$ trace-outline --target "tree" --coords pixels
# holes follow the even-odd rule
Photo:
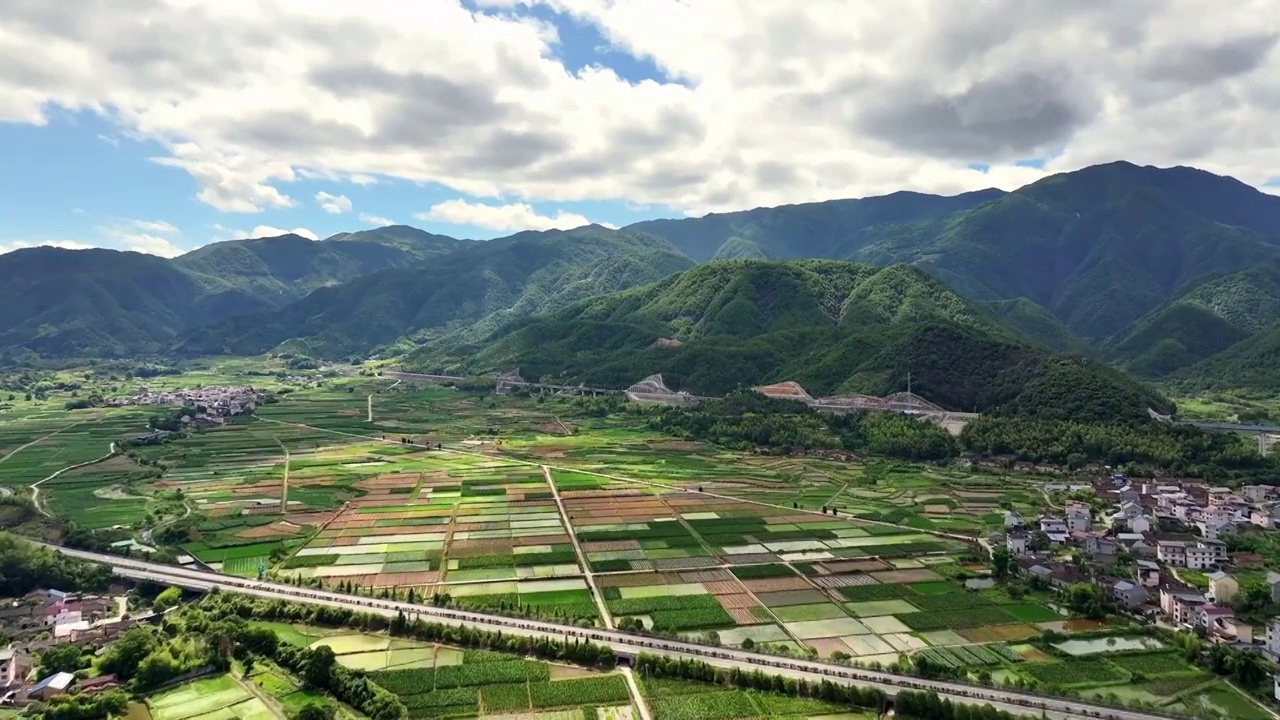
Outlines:
[[[1001,581],[1005,579],[1009,576],[1012,563],[1012,557],[1006,547],[997,547],[992,551],[991,562],[993,575],[997,581]]]
[[[293,720],[334,720],[335,712],[333,706],[316,703],[307,703],[293,716]]]
[[[157,612],[162,613],[168,609],[175,606],[181,601],[182,593],[180,588],[171,586],[158,594],[153,602],[153,609]]]
[[[1103,595],[1099,587],[1090,583],[1083,582],[1072,584],[1068,590],[1068,605],[1074,611],[1090,619],[1102,619],[1106,617],[1108,608],[1106,599]]]
[[[321,645],[311,651],[304,670],[303,679],[310,686],[317,689],[327,689],[331,684],[336,663],[336,657],[332,649],[327,645]]]
[[[120,639],[111,645],[99,661],[99,668],[106,673],[114,674],[123,681],[131,679],[144,659],[148,656],[160,645],[154,629],[146,626],[137,626],[125,632]]]
[[[81,646],[70,643],[66,644],[57,645],[44,652],[40,657],[39,670],[39,676],[44,677],[61,672],[74,672],[87,666]]]

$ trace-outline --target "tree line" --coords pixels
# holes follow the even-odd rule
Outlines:
[[[662,407],[649,417],[648,427],[678,437],[704,441],[739,450],[765,449],[776,452],[838,451],[921,461],[941,461],[958,455],[958,445],[942,427],[903,414],[882,412],[853,412],[840,414],[818,411],[802,402],[770,398],[751,390],[739,390],[721,399],[709,400],[692,407]]]

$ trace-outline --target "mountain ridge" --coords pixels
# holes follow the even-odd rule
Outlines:
[[[878,268],[831,260],[774,261],[743,259],[704,263],[658,282],[582,301],[555,312],[504,325],[478,345],[427,345],[405,357],[406,366],[424,370],[471,373],[519,365],[528,378],[546,376],[590,385],[619,387],[660,372],[671,387],[705,395],[721,395],[743,386],[794,380],[816,395],[897,392],[909,371],[919,394],[953,410],[1045,415],[1060,411],[1067,417],[1143,417],[1147,407],[1171,411],[1171,403],[1090,360],[1049,353],[1007,331],[990,313],[962,298],[920,269],[902,265]],[[678,347],[655,342],[659,337],[680,340]]]
[[[30,249],[0,255],[0,273],[25,272],[24,282],[0,290],[0,300],[19,310],[0,322],[0,354],[33,353],[46,355],[245,351],[259,352],[282,346],[340,356],[407,352],[453,333],[452,345],[482,351],[483,338],[508,322],[556,310],[575,301],[655,280],[699,262],[739,259],[774,260],[828,259],[878,267],[909,265],[942,282],[1000,327],[1049,349],[1099,358],[1148,379],[1170,378],[1268,330],[1280,317],[1280,200],[1230,178],[1191,168],[1154,168],[1120,161],[1050,176],[1010,192],[988,189],[944,197],[911,192],[711,214],[699,218],[647,220],[617,231],[596,225],[564,231],[528,231],[488,241],[461,240],[401,225],[337,234],[317,242],[294,235],[217,243],[169,260],[124,253],[103,256],[98,271],[68,250]],[[561,237],[606,238],[600,253],[583,246],[555,264]],[[448,288],[429,301],[421,283]]]

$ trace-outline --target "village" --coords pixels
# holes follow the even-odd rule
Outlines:
[[[0,629],[8,640],[8,647],[0,650],[0,705],[23,705],[73,691],[88,694],[118,687],[114,677],[107,675],[83,679],[73,672],[55,672],[39,676],[40,657],[55,647],[66,645],[101,647],[117,639],[133,626],[154,621],[161,616],[150,611],[134,614],[128,613],[128,601],[123,591],[102,595],[81,595],[54,589],[37,589],[22,597],[5,599],[0,607]]]
[[[1280,573],[1259,570],[1264,559],[1255,553],[1229,551],[1227,537],[1275,529],[1280,522],[1280,490],[1268,485],[1247,485],[1235,490],[1189,481],[1131,481],[1123,475],[1115,475],[1088,485],[1051,484],[1044,487],[1051,504],[1062,512],[1028,519],[1011,510],[1004,513],[1005,532],[989,537],[993,554],[1002,547],[1021,571],[1052,588],[1063,590],[1083,581],[1099,586],[1118,609],[1166,628],[1197,633],[1212,642],[1257,649],[1272,662],[1280,661],[1280,616],[1270,616],[1259,622],[1254,612],[1250,622],[1236,615],[1245,595],[1245,577],[1262,579],[1266,604],[1280,603]],[[1280,700],[1280,678],[1275,681],[1275,695]]]
[[[111,407],[136,406],[159,406],[196,409],[194,414],[184,416],[183,422],[210,425],[222,425],[227,418],[252,412],[260,398],[260,392],[251,386],[217,387],[205,387],[190,389],[166,390],[153,390],[141,385],[131,396],[108,399],[106,404]]]

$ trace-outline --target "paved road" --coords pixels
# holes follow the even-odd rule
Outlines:
[[[109,555],[50,546],[67,555],[112,566],[122,576],[203,591],[217,590],[274,599],[347,608],[390,616],[399,613],[512,634],[584,639],[609,646],[624,656],[644,652],[672,657],[702,660],[719,667],[755,669],[801,679],[843,680],[876,687],[891,695],[902,689],[934,691],[953,700],[978,704],[988,703],[1013,713],[1062,719],[1101,718],[1112,720],[1158,720],[1169,716],[1106,707],[1068,699],[1047,698],[1027,693],[969,685],[956,682],[927,680],[809,660],[781,657],[662,638],[651,638],[597,628],[584,628],[392,601],[352,596],[326,591],[265,582],[208,572],[184,569]]]

